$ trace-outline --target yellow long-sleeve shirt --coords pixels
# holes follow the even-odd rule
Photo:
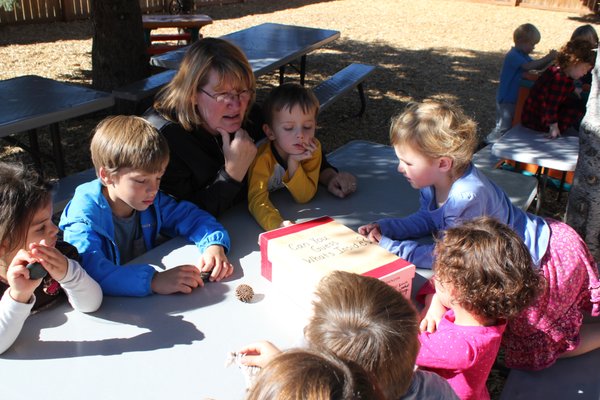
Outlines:
[[[305,203],[311,200],[316,194],[322,158],[321,143],[315,139],[317,147],[310,159],[301,161],[291,180],[287,171],[281,166],[276,159],[271,146],[271,141],[267,141],[259,146],[254,162],[249,170],[248,191],[248,200],[250,212],[263,229],[268,230],[279,228],[284,219],[269,199],[269,192],[284,187],[288,189],[297,203]]]

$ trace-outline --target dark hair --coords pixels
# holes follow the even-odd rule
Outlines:
[[[395,399],[405,394],[410,384],[419,347],[417,314],[411,303],[399,292],[387,284],[377,279],[343,271],[334,271],[323,278],[318,285],[315,294],[317,299],[313,302],[314,314],[305,328],[305,336],[311,347],[332,352],[344,359],[354,361],[376,377],[386,397]]]
[[[264,103],[263,108],[266,124],[272,126],[274,114],[284,109],[291,111],[294,106],[300,106],[305,114],[314,110],[316,119],[319,108],[319,101],[311,90],[294,83],[286,83],[272,89]]]
[[[34,214],[40,209],[47,205],[51,198],[52,185],[47,181],[35,170],[19,163],[0,162],[0,245],[4,246],[5,253],[12,252],[23,245]]]
[[[596,58],[595,47],[587,40],[583,38],[576,38],[566,43],[560,50],[556,59],[556,64],[563,70],[569,66],[578,63],[587,63],[594,67]]]
[[[277,400],[281,399],[290,400],[383,400],[384,397],[372,376],[354,362],[341,360],[333,354],[327,352],[319,353],[312,351],[300,349],[293,349],[284,352],[273,359],[266,367],[262,369],[248,395],[247,400]]]
[[[437,242],[434,252],[435,258],[433,269],[437,280],[442,284],[449,283],[452,288],[453,299],[469,312],[487,319],[511,319],[532,303],[543,288],[544,280],[543,275],[534,268],[530,253],[523,241],[510,227],[490,217],[478,217],[459,226],[448,229]]]

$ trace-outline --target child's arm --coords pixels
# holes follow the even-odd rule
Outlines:
[[[434,332],[436,333],[422,332],[418,335],[421,346],[417,357],[416,364],[420,367],[424,367],[436,369],[459,370],[463,370],[472,366],[476,358],[477,350],[469,343],[465,339],[461,333],[453,329],[445,329]]]
[[[229,262],[227,257],[225,254],[225,250],[222,246],[216,245],[212,245],[207,248],[200,259],[198,267],[199,267],[200,271],[205,272],[212,271],[210,278],[210,281],[219,281],[230,276],[233,272],[233,265]]]
[[[75,310],[86,313],[97,311],[102,302],[103,297],[102,290],[99,284],[90,277],[77,261],[68,258],[68,270],[66,276],[58,282],[65,291],[68,297],[70,303]]]
[[[254,164],[250,168],[248,176],[248,207],[250,212],[259,224],[265,230],[271,230],[282,226],[284,221],[278,210],[274,206],[269,198],[268,182],[273,170],[274,166],[270,158],[262,155],[264,153],[260,152],[256,159]]]
[[[76,261],[68,258],[60,252],[57,248],[47,246],[43,239],[39,244],[31,244],[31,252],[42,264],[48,272],[61,286],[65,291],[71,304],[75,310],[82,312],[94,312],[99,308],[102,301],[102,291],[98,283],[91,278]]]
[[[557,51],[553,49],[547,54],[543,57],[539,59],[528,62],[521,65],[521,68],[525,71],[536,70],[540,70],[545,68],[551,64],[555,60],[558,53]]]
[[[32,280],[29,279],[29,272],[25,266],[29,263],[37,260],[24,250],[20,250],[12,261],[7,270],[7,279],[9,286],[4,293],[0,302],[0,353],[6,351],[14,342],[18,336],[26,319],[29,315],[32,308],[35,302],[35,297],[33,293],[36,287],[40,285],[42,279]]]
[[[320,142],[314,138],[312,143],[302,155],[290,155],[288,159],[288,170],[283,179],[283,182],[292,195],[295,201],[299,203],[305,203],[311,200],[317,192],[321,162],[321,147]]]
[[[274,358],[281,353],[281,350],[270,342],[266,341],[262,341],[254,343],[245,346],[237,352],[245,355],[242,359],[242,364],[250,366],[257,366],[263,368]]]
[[[89,275],[100,285],[104,294],[114,296],[133,296],[140,297],[152,294],[151,283],[156,271],[151,265],[143,264],[121,266],[117,264],[117,250],[115,246],[92,229],[90,225],[79,222],[63,225],[61,220],[61,225],[64,229],[64,240],[75,246],[81,257],[81,264]]]
[[[425,305],[421,313],[422,319],[419,327],[421,332],[426,332],[433,333],[437,330],[441,320],[442,320],[443,316],[448,310],[439,300],[437,295],[434,293],[425,295]]]

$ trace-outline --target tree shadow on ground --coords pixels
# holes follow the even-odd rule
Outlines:
[[[359,97],[355,91],[339,99],[319,116],[320,134],[326,150],[334,149],[350,140],[359,139],[388,143],[388,132],[391,118],[403,109],[408,102],[429,99],[445,99],[460,105],[479,125],[479,133],[482,137],[493,128],[495,117],[495,95],[500,67],[505,54],[470,51],[452,52],[448,49],[434,48],[419,50],[408,50],[379,43],[375,44],[339,39],[322,50],[309,55],[307,59],[307,70],[306,85],[312,88],[349,64],[355,62],[375,65],[379,67],[364,83],[367,100],[366,114],[361,118],[355,117],[360,108]],[[258,102],[271,88],[278,85],[278,73],[274,73],[259,78]],[[291,73],[286,73],[286,81],[298,81],[298,74],[289,69]]]
[[[243,17],[254,14],[270,14],[279,11],[293,9],[319,3],[325,3],[335,1],[333,0],[297,0],[279,1],[247,0],[243,3],[233,3],[225,5],[201,5],[196,9],[196,13],[205,14],[209,15],[214,21],[225,19],[234,19]]]

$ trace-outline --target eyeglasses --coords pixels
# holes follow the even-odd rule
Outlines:
[[[233,93],[229,92],[213,94],[210,93],[201,88],[198,89],[206,94],[218,103],[230,104],[236,99],[242,102],[248,101],[251,97],[254,92],[253,90],[249,89],[244,90],[238,93]]]

